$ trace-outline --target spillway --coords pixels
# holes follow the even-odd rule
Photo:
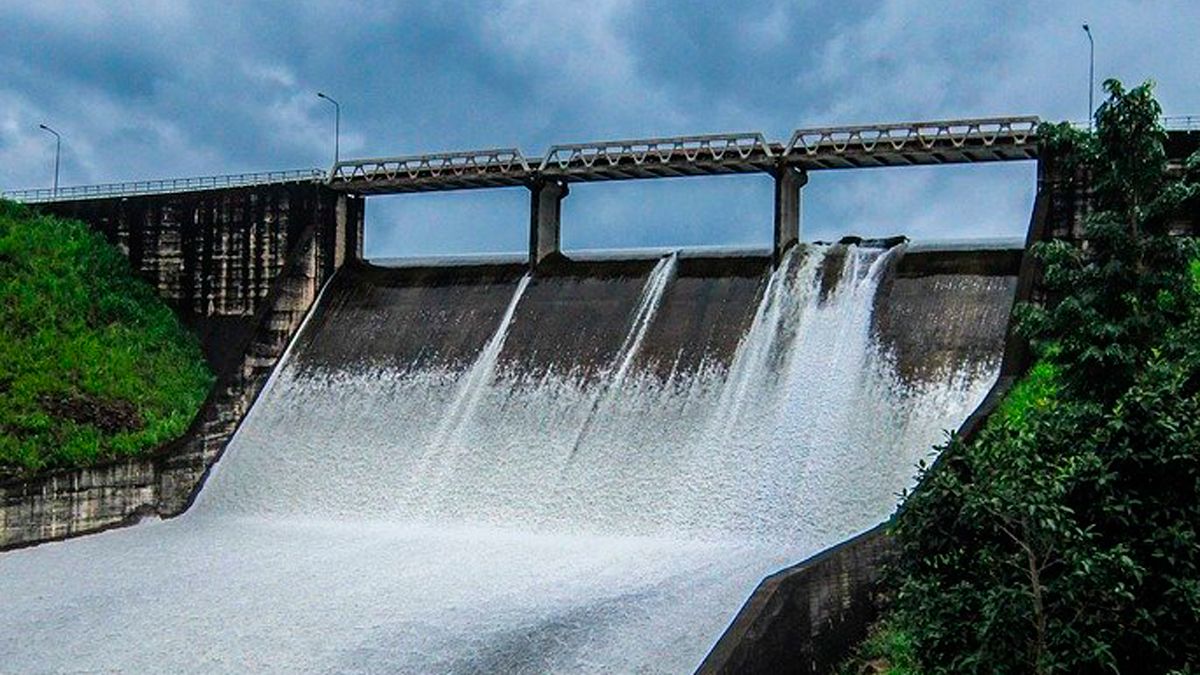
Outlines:
[[[689,672],[696,667],[762,577],[885,520],[929,449],[978,405],[997,375],[1016,271],[1011,251],[925,252],[842,245],[794,247],[776,270],[763,258],[665,256],[659,259],[566,263],[533,276],[514,265],[405,269],[352,265],[335,276],[190,511],[180,518],[0,555],[0,670],[19,672]]]

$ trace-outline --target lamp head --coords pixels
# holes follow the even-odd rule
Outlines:
[[[1089,34],[1090,36],[1090,29],[1089,24],[1085,23],[1082,26],[1083,30]]]

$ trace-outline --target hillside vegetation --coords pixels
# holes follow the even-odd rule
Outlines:
[[[124,255],[81,222],[36,214],[26,207],[0,199],[0,478],[29,476],[48,469],[83,466],[116,457],[144,453],[183,434],[214,382],[195,339],[147,284],[134,276]]]
[[[1190,158],[1181,172],[1168,172],[1160,110],[1148,83],[1128,91],[1112,79],[1104,84],[1110,96],[1097,112],[1095,133],[1062,125],[1042,127],[1043,150],[1072,175],[1089,175],[1096,209],[1086,223],[1086,248],[1055,241],[1036,246],[1052,304],[1020,307],[1018,328],[1031,340],[1038,362],[969,444],[953,438],[896,515],[891,528],[901,551],[889,572],[892,608],[850,669],[897,673],[1200,673],[1200,281],[1195,240],[1169,231],[1181,214],[1200,214],[1200,152]]]

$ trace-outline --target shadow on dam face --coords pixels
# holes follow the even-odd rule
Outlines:
[[[695,668],[763,576],[877,524],[893,510],[897,493],[911,484],[915,464],[977,405],[997,375],[1020,251],[806,246],[792,249],[777,269],[765,257],[669,255],[648,260],[560,261],[530,276],[521,264],[399,269],[357,264],[339,270],[190,511],[178,519],[0,556],[0,593],[10,608],[0,619],[0,649],[13,669],[232,672],[266,668],[284,671],[471,672],[498,666],[513,672],[686,672]]]

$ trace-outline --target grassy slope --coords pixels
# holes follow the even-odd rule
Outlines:
[[[0,200],[0,476],[29,475],[45,469],[86,465],[114,457],[144,453],[184,433],[214,382],[196,341],[149,286],[134,276],[124,256],[83,223],[35,214],[22,206]]]

